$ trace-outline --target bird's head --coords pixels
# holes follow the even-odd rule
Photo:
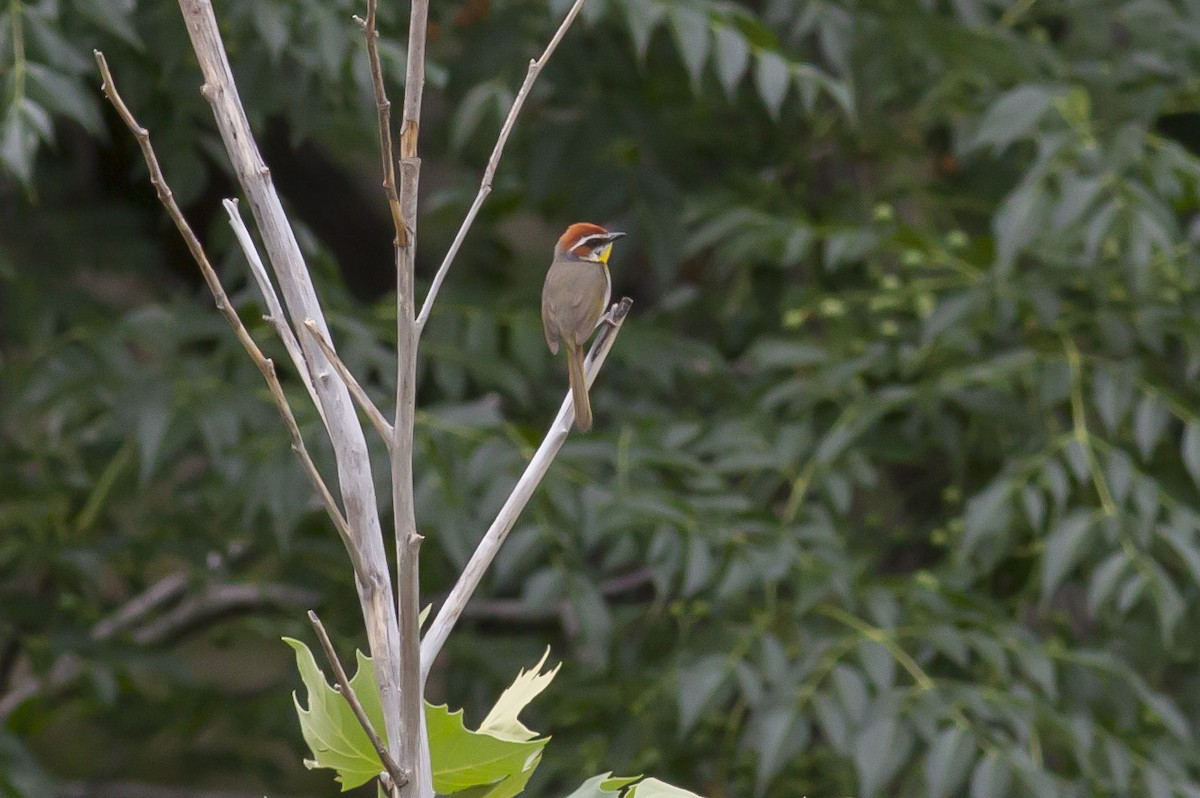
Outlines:
[[[556,258],[566,255],[576,259],[606,264],[612,248],[612,243],[626,234],[622,232],[610,232],[597,225],[583,222],[578,222],[569,226],[557,242],[554,253]]]

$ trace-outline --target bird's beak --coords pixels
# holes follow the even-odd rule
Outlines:
[[[618,231],[614,231],[607,234],[609,243],[619,239],[625,237],[627,233]]]

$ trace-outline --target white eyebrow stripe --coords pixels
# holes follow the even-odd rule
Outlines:
[[[599,242],[606,242],[609,237],[605,234],[588,234],[583,236],[567,249],[567,251],[573,251],[579,247],[593,240],[597,240]]]

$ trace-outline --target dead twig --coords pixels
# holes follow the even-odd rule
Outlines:
[[[334,672],[338,692],[345,698],[376,751],[386,771],[396,786],[404,786],[410,781],[393,758],[372,724],[352,687],[324,626],[315,612],[310,610],[307,615],[320,640],[327,659]]]
[[[407,232],[401,214],[401,207],[397,191],[395,159],[393,153],[393,140],[390,115],[391,104],[387,97],[378,47],[377,12],[378,0],[368,0],[366,19],[355,18],[363,28],[377,111],[383,176],[382,186],[387,200],[398,244],[407,241]]]

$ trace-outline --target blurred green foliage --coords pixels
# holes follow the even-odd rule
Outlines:
[[[506,546],[467,624],[452,638],[434,687],[473,721],[548,641],[568,664],[531,714],[557,742],[530,785],[531,795],[566,795],[585,773],[649,771],[712,797],[724,795],[1200,795],[1200,425],[1197,224],[1200,196],[1200,5],[1197,1],[769,0],[591,0],[540,80],[424,338],[416,455],[425,596],[447,590],[560,402],[566,378],[541,341],[536,297],[558,228],[585,218],[629,231],[614,257],[617,288],[637,301],[594,395],[597,431],[571,440]],[[0,7],[0,288],[3,292],[0,446],[0,703],[39,676],[46,688],[0,715],[0,795],[43,796],[64,783],[139,781],[315,795],[331,785],[301,770],[283,634],[306,637],[299,605],[204,616],[157,639],[144,630],[180,606],[166,603],[120,634],[98,635],[98,624],[165,575],[186,574],[181,604],[220,584],[282,585],[314,591],[338,641],[361,638],[348,568],[303,479],[260,381],[204,295],[145,183],[144,170],[97,93],[89,49],[103,46],[128,102],[152,132],[168,177],[197,220],[248,323],[283,363],[213,206],[231,191],[176,6],[166,0],[12,0]],[[300,142],[326,155],[355,197],[379,204],[374,119],[362,48],[349,0],[228,0],[216,3],[248,112],[259,129],[282,126],[281,183]],[[462,217],[512,94],[567,4],[465,0],[432,8],[420,275],[427,282]],[[351,298],[344,287],[371,268],[387,274],[386,228],[377,259],[339,256],[338,234],[305,217],[300,226],[342,353],[385,407],[394,388],[391,303]],[[385,59],[395,101],[402,81],[404,5],[384,1]],[[315,196],[335,219],[347,207],[322,184],[284,191],[296,209]],[[317,455],[320,427],[294,379],[287,385]]]

